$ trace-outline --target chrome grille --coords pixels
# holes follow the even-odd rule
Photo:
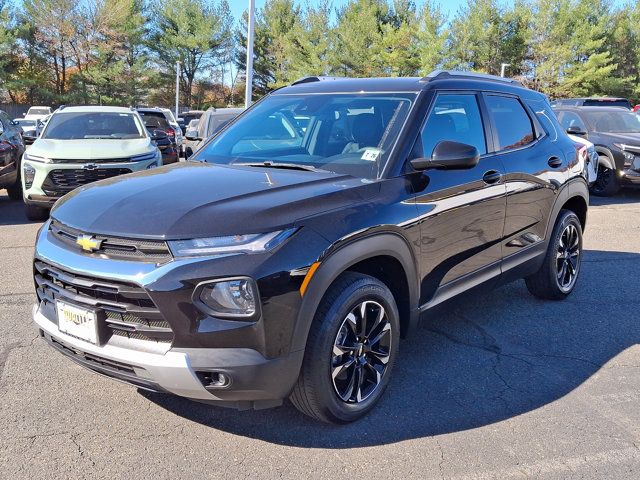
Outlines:
[[[62,224],[54,219],[50,226],[50,232],[55,238],[64,243],[72,249],[87,255],[100,256],[105,256],[109,258],[119,259],[134,260],[153,263],[165,263],[173,259],[166,242],[155,240],[143,240],[112,236],[102,235],[94,235],[95,239],[101,243],[99,250],[93,253],[83,251],[76,243],[78,236],[87,233]]]
[[[34,264],[34,274],[38,297],[48,318],[55,323],[55,301],[59,299],[72,304],[94,309],[99,313],[99,321],[104,323],[110,333],[127,337],[166,343],[173,341],[173,333],[169,324],[164,318],[144,289],[136,285],[119,282],[76,275],[38,260]]]

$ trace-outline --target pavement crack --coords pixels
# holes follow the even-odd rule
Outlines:
[[[91,462],[92,466],[95,467],[95,461],[87,454],[86,453],[80,444],[77,440],[77,436],[81,434],[76,433],[71,435],[71,440],[77,448],[81,458],[84,458]]]

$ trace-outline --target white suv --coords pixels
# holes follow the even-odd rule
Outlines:
[[[91,182],[127,173],[153,168],[162,165],[161,154],[136,111],[122,107],[107,107],[88,106],[84,107],[61,107],[53,113],[41,135],[22,157],[22,172],[23,194],[27,217],[31,220],[41,220],[46,218],[50,209],[57,199],[76,188]]]

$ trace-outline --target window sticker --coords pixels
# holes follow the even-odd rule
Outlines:
[[[376,161],[380,155],[381,151],[378,149],[367,148],[361,157],[362,160],[372,161]]]

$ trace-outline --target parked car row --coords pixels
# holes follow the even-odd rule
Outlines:
[[[591,151],[597,153],[597,178],[592,187],[592,192],[597,195],[608,196],[615,195],[622,186],[640,186],[640,117],[626,108],[597,106],[572,106],[560,105],[553,108],[563,128],[571,135],[578,136],[588,141],[593,146]]]

